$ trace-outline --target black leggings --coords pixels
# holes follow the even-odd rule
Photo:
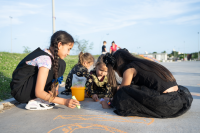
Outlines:
[[[179,90],[176,92],[164,93],[160,94],[160,93],[154,90],[148,88],[144,86],[138,87],[140,86],[126,86],[121,88],[120,88],[115,95],[112,102],[112,106],[114,106],[116,110],[114,112],[122,116],[133,116],[148,117],[165,118],[176,117],[181,115],[187,111],[190,107],[193,100],[192,96],[187,88],[182,86],[178,86]]]

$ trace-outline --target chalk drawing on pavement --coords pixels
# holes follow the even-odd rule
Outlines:
[[[200,96],[200,94],[196,93],[190,93],[194,96]]]
[[[77,120],[75,121],[79,120],[86,121],[99,121],[120,122],[135,123],[139,123],[149,125],[153,123],[154,121],[154,119],[152,118],[136,117],[130,116],[132,117],[123,117],[112,115],[58,115],[58,116],[54,118],[54,120],[59,119],[60,119]]]
[[[108,132],[113,133],[127,133],[125,132],[115,128],[102,125],[90,123],[75,123],[73,124],[69,124],[60,126],[53,129],[48,132],[49,133],[55,133],[59,132],[68,133],[72,133],[76,130],[77,132],[77,130],[81,132],[81,131],[86,130],[86,131],[91,130],[95,131],[98,130],[103,130],[103,132],[108,133]]]

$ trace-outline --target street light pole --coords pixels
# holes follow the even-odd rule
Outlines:
[[[199,59],[199,31],[198,33],[198,61]]]
[[[54,0],[52,0],[52,13],[53,25],[53,33],[55,33],[55,19],[54,6]]]
[[[11,54],[12,52],[12,18],[13,17],[9,16],[11,21]]]
[[[137,54],[139,55],[139,51],[140,47],[137,47],[137,51],[138,53]]]
[[[185,57],[185,40],[184,43],[184,62],[186,60]]]

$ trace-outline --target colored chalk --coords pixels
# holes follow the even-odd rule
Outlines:
[[[76,106],[79,110],[81,108],[80,105],[76,105]],[[75,96],[72,96],[72,99],[77,100]]]
[[[100,101],[104,101],[104,98],[101,98]]]

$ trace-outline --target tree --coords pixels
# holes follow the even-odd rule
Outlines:
[[[90,52],[88,51],[93,49],[93,45],[94,45],[92,41],[89,45],[89,41],[84,39],[80,40],[77,38],[75,40],[74,46],[72,50],[77,52],[77,53],[81,52],[81,51],[85,53],[86,52]]]
[[[31,51],[29,47],[28,46],[24,46],[23,45],[24,49],[23,53],[31,53]]]
[[[179,59],[184,59],[184,54],[180,54],[179,57]]]
[[[178,57],[178,51],[172,51],[172,53],[171,53],[174,57]]]
[[[161,52],[164,53],[166,53],[166,51]]]
[[[152,53],[156,53],[158,52],[154,52]]]

